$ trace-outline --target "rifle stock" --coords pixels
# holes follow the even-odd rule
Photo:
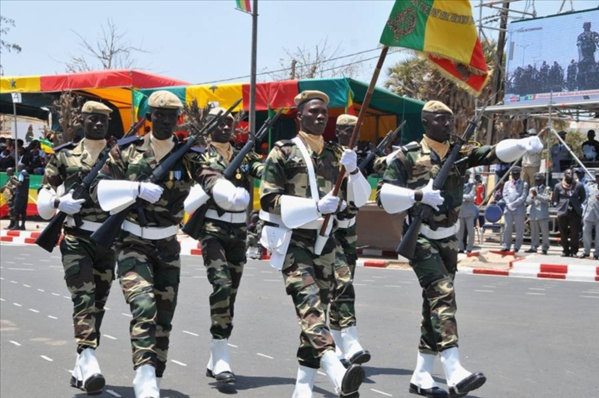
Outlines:
[[[199,129],[197,134],[190,136],[182,146],[168,156],[152,173],[147,181],[154,183],[159,183],[172,169],[177,163],[196,143],[200,135],[216,126],[225,117],[242,101],[242,97],[223,113],[219,113],[216,117]],[[138,198],[135,203],[118,213],[109,216],[95,232],[91,235],[91,239],[101,246],[107,248],[111,246],[121,229],[122,224],[128,215],[133,209],[142,204],[142,200]]]
[[[407,121],[405,120],[393,131],[389,131],[382,141],[380,142],[374,150],[369,151],[366,158],[360,163],[358,167],[363,174],[366,175],[367,170],[377,155],[382,156],[386,150],[395,140],[400,131],[402,130]]]
[[[251,136],[241,150],[229,164],[223,173],[224,178],[230,179],[241,164],[246,156],[253,148],[256,141],[261,141],[265,134],[274,124],[283,111],[281,108],[274,116],[268,118],[256,134]],[[194,239],[199,239],[200,228],[208,206],[204,204],[191,215],[181,230]]]
[[[413,217],[406,232],[403,236],[396,250],[397,253],[410,260],[413,258],[422,222],[430,216],[433,209],[428,205],[421,203],[419,212]],[[433,181],[433,190],[440,190],[448,177],[450,172],[456,161],[463,144],[468,142],[474,132],[477,125],[478,118],[474,117],[468,123],[466,130],[463,135],[452,148],[450,153],[444,162],[439,172],[435,177]]]

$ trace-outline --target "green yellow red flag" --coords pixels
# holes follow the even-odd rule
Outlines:
[[[250,1],[252,0],[236,0],[236,8],[242,11],[247,13],[251,13],[251,5]]]
[[[39,143],[40,143],[40,147],[44,153],[51,154],[55,153],[54,152],[52,143],[48,140],[44,139],[38,139]]]
[[[380,40],[381,44],[393,47],[401,47],[413,49],[427,56],[432,63],[442,74],[477,96],[481,93],[489,77],[489,73],[482,48],[472,16],[472,8],[469,0],[396,0]]]

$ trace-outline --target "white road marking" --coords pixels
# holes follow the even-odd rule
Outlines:
[[[38,261],[42,262],[50,262],[50,260],[44,259],[42,259]]]
[[[21,344],[15,341],[9,340],[10,343],[16,346],[21,346]]]
[[[238,347],[237,345],[234,345],[230,343],[228,343],[228,346],[235,348],[239,348]]]
[[[0,297],[0,301],[7,301],[5,299],[1,298]]]
[[[15,262],[11,261],[7,261],[4,263],[9,264],[15,264]]]
[[[582,295],[578,297],[585,298],[599,299],[599,296],[585,296]]]
[[[368,284],[360,283],[352,283],[353,286],[369,286]]]
[[[62,296],[63,298],[71,300],[70,299],[72,298],[69,296]]]
[[[321,375],[326,376],[326,373],[325,373],[321,371],[316,372]]]
[[[117,393],[112,390],[106,390],[107,393],[113,396],[118,398],[122,397],[121,395]]]
[[[6,278],[0,277],[0,280],[4,280]],[[0,267],[0,268],[4,268],[2,267]]]
[[[24,287],[28,288],[32,287],[30,285],[24,284],[23,285]]]
[[[54,316],[50,315],[48,315],[48,318],[57,320],[58,318]]]
[[[132,318],[132,315],[127,313],[122,313],[123,316],[130,317]]]
[[[474,292],[490,293],[494,293],[494,291],[492,290],[479,290],[475,289]]]
[[[199,337],[199,334],[194,333],[189,331],[185,331],[185,330],[182,332],[196,337]]]
[[[262,357],[270,359],[275,359],[272,357],[261,353],[257,353],[257,355]]]
[[[376,393],[378,393],[382,395],[392,397],[392,395],[381,391],[379,390],[373,389],[369,389],[372,391]]]
[[[6,268],[9,270],[24,271],[33,271],[36,269],[28,268],[14,268],[8,267],[10,268]],[[22,264],[25,265],[33,265],[31,264]]]
[[[260,271],[260,273],[264,273],[271,274],[274,272],[270,271]]]
[[[543,296],[546,294],[544,293],[536,293],[528,292],[525,294],[530,295],[536,295]]]
[[[52,362],[53,362],[53,359],[50,358],[44,355],[39,356],[47,361]]]
[[[103,308],[106,310],[110,310],[110,308],[106,307]]]
[[[544,291],[547,289],[543,288],[529,288],[529,290],[533,290]]]
[[[29,308],[29,311],[36,313],[37,313],[41,312],[35,309]]]
[[[494,285],[482,285],[483,288],[496,288],[496,286]]]
[[[399,288],[403,286],[398,285],[384,285],[384,287],[395,288]]]
[[[172,362],[181,366],[187,367],[186,366],[188,365],[184,363],[173,359],[171,359],[171,363]]]
[[[14,284],[18,284],[18,282],[16,281],[11,281],[13,280],[9,281]]]
[[[52,295],[56,296],[60,296],[60,294],[56,293],[52,293]]]
[[[45,290],[41,289],[36,289],[40,292],[45,292]]]
[[[107,339],[117,340],[117,338],[113,336],[105,334],[102,335],[107,338],[109,338]]]
[[[12,304],[18,307],[22,307],[22,304],[16,303],[14,303]]]

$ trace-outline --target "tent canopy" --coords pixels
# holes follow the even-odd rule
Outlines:
[[[113,110],[112,119],[109,133],[119,138],[132,123],[134,116],[132,105],[132,90],[155,87],[188,85],[188,83],[184,81],[136,70],[104,70],[100,71],[44,76],[5,76],[0,79],[0,113],[13,114],[13,105],[10,93],[22,93],[22,103],[17,105],[17,114],[34,117],[44,120],[48,119],[48,112],[40,108],[44,107],[48,108],[58,97],[63,91],[72,91],[76,94],[92,99],[105,101]],[[57,116],[52,119],[58,121]]]

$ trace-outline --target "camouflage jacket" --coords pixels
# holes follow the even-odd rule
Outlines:
[[[12,203],[17,186],[18,182],[17,178],[14,176],[10,177],[9,177],[5,184],[1,189],[0,187],[0,193],[4,194],[4,195],[6,199],[7,203]]]
[[[494,146],[482,146],[465,153],[460,153],[456,162],[452,168],[441,190],[441,194],[445,200],[438,211],[433,209],[432,218],[424,221],[434,229],[441,227],[450,227],[457,221],[463,198],[463,176],[466,170],[472,167],[500,162],[495,155]],[[443,163],[435,152],[431,150],[424,139],[417,145],[412,145],[408,151],[399,151],[396,158],[387,167],[383,177],[383,183],[389,183],[415,190],[424,188],[430,179],[432,179],[438,174]],[[416,203],[407,213],[411,215],[418,214],[421,203]],[[377,191],[377,201],[380,205],[379,197],[380,185]]]
[[[202,169],[199,179],[200,184],[206,193],[211,194],[213,188],[216,183],[222,176],[230,162],[222,157],[214,147],[208,146],[205,153],[200,157],[200,161]],[[233,176],[230,180],[235,186],[245,188],[250,194],[253,185],[250,176],[256,178],[261,178],[264,168],[264,164],[262,163],[261,156],[254,152],[250,152],[245,157]],[[212,199],[208,205],[210,209],[219,209]],[[233,147],[233,156],[231,160],[240,152]]]
[[[143,211],[147,222],[146,227],[166,227],[177,225],[182,221],[184,214],[183,203],[187,196],[194,180],[198,179],[200,168],[197,153],[190,151],[181,158],[174,167],[167,174],[163,180],[158,183],[164,190],[159,200],[153,204],[143,201]],[[173,152],[184,143],[178,142],[171,152],[163,157],[160,162],[157,161],[153,150],[150,144],[150,134],[147,134],[139,145],[132,145],[122,151],[115,147],[112,151],[109,159],[93,184],[93,193],[96,194],[97,182],[101,179],[127,180],[134,181],[144,181],[149,178],[154,170]],[[131,211],[128,215],[127,219],[139,225],[139,212]]]
[[[264,211],[274,214],[280,215],[280,195],[289,195],[307,198],[312,198],[306,163],[299,149],[292,140],[283,140],[276,143],[269,154],[265,163],[260,190],[261,207]],[[321,198],[332,190],[339,174],[340,162],[340,152],[336,145],[325,143],[323,151],[318,155],[306,146],[313,162],[317,180],[318,191],[318,198]],[[339,193],[339,198],[345,200],[346,191],[342,188]]]
[[[354,202],[349,202],[345,210],[338,212],[336,216],[337,219],[342,220],[353,218],[357,215],[359,208],[355,206]],[[340,145],[336,145],[333,147],[338,158],[340,159],[346,147]],[[343,192],[347,192],[347,178],[345,178],[342,183],[341,189]],[[358,156],[357,165],[359,166],[361,160],[359,154]]]
[[[60,193],[64,188],[64,194],[77,186],[94,166],[95,162],[84,149],[85,138],[74,146],[72,144],[54,154],[50,159],[46,166],[42,182],[42,187],[50,189]],[[95,222],[102,222],[108,217],[108,213],[104,212],[96,201],[87,196],[86,201],[82,206],[81,210],[78,214],[84,220]]]

